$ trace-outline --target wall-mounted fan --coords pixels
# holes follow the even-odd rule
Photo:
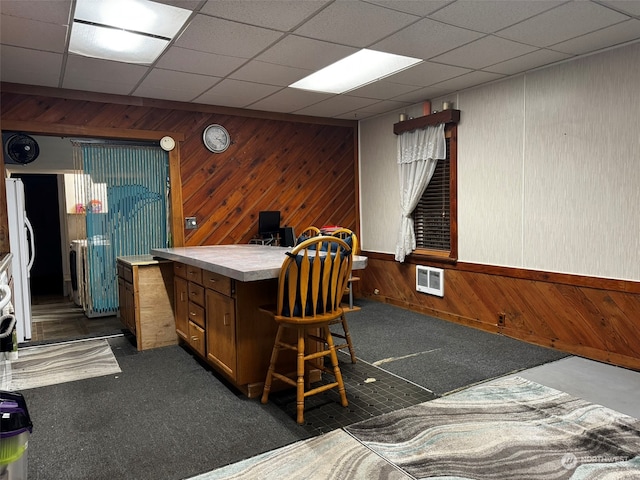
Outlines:
[[[26,165],[34,161],[38,156],[40,152],[38,144],[33,138],[28,135],[20,133],[13,134],[10,134],[4,143],[5,147],[5,163],[10,163]]]

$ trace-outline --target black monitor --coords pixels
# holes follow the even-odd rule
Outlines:
[[[258,230],[258,235],[263,238],[266,237],[275,236],[279,233],[280,223],[280,211],[259,211]]]

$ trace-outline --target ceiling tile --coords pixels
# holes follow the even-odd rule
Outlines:
[[[537,47],[533,47],[492,36],[488,36],[433,58],[432,60],[452,65],[474,69],[478,69],[535,51]]]
[[[193,101],[200,103],[210,104],[243,108],[281,89],[282,87],[259,84],[230,79],[225,79],[203,94]]]
[[[46,52],[15,47],[7,46],[2,46],[1,50],[2,54],[2,62],[0,70],[2,81],[7,82],[29,84],[34,84],[43,86],[58,87],[58,81],[63,59],[63,55],[59,53]]]
[[[369,0],[369,3],[376,4],[391,9],[420,16],[426,16],[436,11],[451,2],[451,0],[423,0],[419,1],[413,0]]]
[[[351,96],[361,97],[382,100],[395,97],[399,95],[404,94],[417,89],[416,85],[409,85],[385,81],[376,81],[347,93]]]
[[[507,27],[559,5],[564,2],[556,0],[523,1],[519,0],[459,0],[448,5],[430,16],[430,18],[441,21],[445,23],[486,33],[492,33]]]
[[[67,25],[60,25],[17,17],[10,17],[3,14],[0,19],[1,23],[0,34],[0,41],[4,44],[14,46],[41,50],[62,53],[64,52],[67,29]]]
[[[570,58],[572,56],[566,54],[545,49],[540,49],[531,53],[503,62],[498,63],[484,68],[485,71],[493,72],[508,75],[516,74]]]
[[[252,81],[258,79],[260,83],[283,86],[288,86],[314,72],[310,70],[301,69],[269,63],[257,61],[249,61],[248,63],[228,77],[239,80]]]
[[[209,0],[202,8],[200,12],[218,17],[258,26],[277,29],[283,31],[288,31],[298,25],[306,18],[330,2],[326,0],[262,0],[258,2],[252,2],[233,0]]]
[[[3,15],[7,15],[13,17],[19,17],[42,22],[55,24],[63,26],[68,24],[70,16],[71,4],[71,0],[57,0],[53,2],[50,0],[2,0],[0,3],[0,10]],[[6,27],[3,19],[2,28]]]
[[[160,3],[161,3],[187,9],[194,10],[198,8],[202,2],[202,0],[151,0]]]
[[[158,67],[169,70],[173,70],[206,75],[224,77],[248,61],[243,58],[227,56],[186,49],[174,46],[168,49],[160,58],[156,65]]]
[[[258,56],[257,55],[256,60],[293,67],[314,70],[318,70],[358,51],[357,48],[338,45],[326,42],[297,36],[293,35],[289,35]]]
[[[66,63],[63,81],[63,88],[93,91],[125,95],[130,93],[144,75],[149,69],[145,66],[122,63],[74,55],[69,55]]]
[[[396,83],[417,86],[426,86],[438,83],[470,72],[469,69],[440,64],[431,62],[424,62],[413,67],[388,77],[384,80]]]
[[[483,34],[448,25],[428,19],[423,19],[401,31],[373,45],[372,49],[418,58],[426,60],[484,36]]]
[[[313,105],[296,111],[296,114],[316,116],[334,117],[348,112],[368,106],[379,102],[378,100],[374,100],[357,97],[353,97],[346,95],[337,95],[326,100],[320,102]]]
[[[578,55],[621,44],[630,41],[636,40],[640,35],[640,20],[634,19],[629,20],[567,41],[553,45],[553,49],[559,51]]]
[[[446,82],[440,84],[423,88],[394,98],[394,101],[406,102],[410,104],[418,103],[447,94],[451,93],[452,90],[446,86]]]
[[[140,85],[134,92],[136,96],[167,99],[178,101],[190,101],[200,95],[214,84],[220,80],[220,78],[189,73],[177,72],[155,68],[145,78]]]
[[[333,95],[290,88],[285,88],[269,96],[250,105],[251,109],[271,111],[284,112],[288,113],[296,111],[314,104],[331,97]]]
[[[244,58],[251,58],[263,50],[283,35],[278,32],[257,27],[201,15],[197,15],[180,37],[176,41],[174,45],[188,49]]]
[[[388,101],[383,101],[340,115],[335,117],[350,120],[360,120],[372,116],[396,110],[401,110],[411,105],[411,103],[386,100]]]
[[[418,17],[400,12],[390,10],[371,4],[349,0],[337,0],[297,29],[295,33],[300,35],[356,47],[366,47],[384,37],[416,21]]]
[[[627,20],[629,17],[597,4],[585,1],[569,2],[521,23],[500,31],[499,36],[531,45],[542,47],[547,47],[613,24]]]
[[[613,8],[615,8],[628,14],[636,16],[640,16],[640,1],[620,0],[606,0],[601,2],[602,3]]]
[[[476,86],[503,78],[504,78],[504,75],[487,72],[475,71],[438,84],[431,86],[436,87],[441,86],[447,89],[448,92],[454,92],[459,90]]]

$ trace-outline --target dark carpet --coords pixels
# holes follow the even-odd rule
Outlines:
[[[352,366],[347,355],[339,354],[350,405],[346,408],[338,406],[332,391],[310,398],[305,413],[306,426],[295,424],[295,398],[289,393],[272,394],[267,405],[241,395],[179,345],[137,353],[129,336],[108,339],[123,373],[23,391],[34,424],[28,455],[30,480],[67,479],[182,479],[359,421],[432,399],[445,392],[504,374],[548,362],[564,355],[542,348],[431,318],[377,302],[361,302],[362,311],[347,314],[359,362]],[[397,358],[381,364],[382,370],[367,363],[390,358]]]
[[[482,381],[512,373],[566,357],[566,353],[530,344],[524,342],[431,317],[390,305],[359,299],[358,303],[363,309],[348,313],[348,324],[355,343],[356,356],[378,367],[431,390],[439,396]]]

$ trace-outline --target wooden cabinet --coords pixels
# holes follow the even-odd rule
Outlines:
[[[202,357],[206,359],[205,314],[205,303],[204,288],[202,284],[202,272],[200,268],[174,263],[174,270],[175,277],[174,281],[176,304],[175,311],[176,315],[175,322],[176,333],[181,338],[197,353]]]
[[[173,299],[174,295],[172,262],[154,260],[150,255],[118,257],[117,262],[120,317],[123,324],[136,338],[136,345],[138,350],[143,350],[176,344],[177,340],[173,307]]]
[[[175,294],[174,298],[175,298],[174,304],[176,329],[177,334],[183,339],[187,339],[189,335],[188,320],[188,281],[184,278],[176,275],[174,278]]]
[[[234,298],[226,296],[213,290],[206,289],[206,327],[207,349],[207,359],[224,371],[224,373],[234,379],[236,378],[236,340],[235,329],[236,325],[235,310],[235,302]]]
[[[260,395],[268,366],[277,326],[271,317],[259,310],[258,306],[271,303],[275,300],[277,291],[277,279],[251,282],[239,282],[220,274],[175,262],[174,269],[176,332],[185,344],[249,397],[256,397]]]

